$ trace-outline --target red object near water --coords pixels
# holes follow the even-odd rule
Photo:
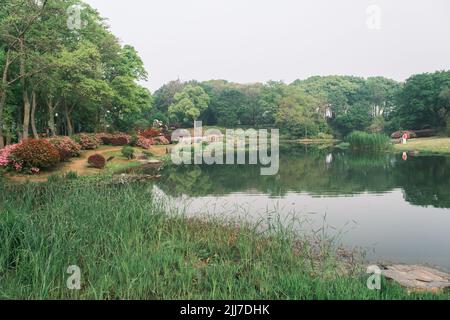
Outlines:
[[[402,158],[405,162],[406,161],[408,160],[408,156],[406,152],[404,152],[402,156]]]

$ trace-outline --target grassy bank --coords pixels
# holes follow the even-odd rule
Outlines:
[[[408,141],[406,145],[400,144],[395,144],[395,151],[414,152],[418,152],[424,154],[441,154],[450,155],[450,138],[446,137],[435,137],[431,138],[427,138],[413,139]]]
[[[407,295],[403,289],[390,283],[384,283],[382,291],[371,291],[366,288],[367,276],[348,255],[345,262],[340,254],[325,242],[314,243],[294,237],[290,232],[282,231],[262,236],[251,225],[189,219],[179,216],[168,216],[163,201],[155,199],[149,184],[120,185],[107,186],[107,180],[98,177],[78,179],[70,182],[49,183],[37,185],[1,186],[0,214],[0,298],[75,299],[325,299],[392,299],[415,298],[449,298],[424,294]],[[82,287],[78,292],[66,289],[67,268],[71,265],[80,266]]]

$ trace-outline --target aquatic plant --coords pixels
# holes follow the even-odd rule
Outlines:
[[[378,151],[387,150],[391,146],[391,142],[389,137],[383,134],[375,133],[368,133],[359,131],[355,131],[348,135],[345,140],[350,144],[350,149],[354,150],[367,151]]]

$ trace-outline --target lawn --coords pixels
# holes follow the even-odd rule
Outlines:
[[[259,229],[243,221],[235,222],[189,219],[167,209],[165,200],[155,198],[150,184],[108,184],[109,179],[98,176],[39,184],[5,185],[1,182],[0,217],[0,299],[18,298],[23,299],[429,299],[448,299],[450,295],[414,294],[408,295],[405,290],[389,282],[383,281],[382,291],[371,291],[366,287],[367,275],[362,265],[351,255],[343,255],[325,239],[313,241],[278,228],[270,234],[261,234]],[[69,290],[66,285],[69,276],[66,271],[72,264],[81,268],[81,290]]]
[[[427,138],[413,139],[408,141],[406,145],[400,144],[395,144],[395,150],[400,151],[413,152],[417,152],[425,154],[445,154],[450,155],[450,137],[434,137],[432,138]]]

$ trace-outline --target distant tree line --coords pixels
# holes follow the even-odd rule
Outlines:
[[[297,80],[289,84],[271,81],[267,83],[240,84],[219,80],[200,82],[193,81],[183,82],[178,80],[167,83],[154,93],[153,113],[166,121],[184,126],[190,126],[194,120],[202,120],[205,124],[230,127],[241,126],[275,126],[293,137],[315,137],[321,135],[345,136],[355,130],[371,132],[390,132],[410,129],[417,130],[431,128],[444,131],[448,129],[450,112],[450,71],[414,75],[403,83],[382,77],[363,78],[351,76],[316,76],[303,80]]]
[[[228,127],[246,126],[259,127],[277,127],[291,137],[345,136],[355,130],[387,133],[397,130],[434,128],[443,131],[449,129],[450,91],[450,71],[444,71],[414,75],[403,83],[381,77],[364,78],[349,76],[317,76],[288,83],[270,81],[266,83],[240,84],[219,80],[183,82],[179,80],[169,82],[152,94],[138,83],[148,77],[142,61],[133,47],[120,44],[98,12],[80,0],[3,0],[0,9],[0,147],[15,141],[43,135],[70,135],[80,132],[121,131],[128,132],[140,128],[148,128],[156,118],[172,125],[189,127],[196,120],[202,120],[204,124]],[[74,6],[80,7],[79,28],[70,27],[70,10]]]

